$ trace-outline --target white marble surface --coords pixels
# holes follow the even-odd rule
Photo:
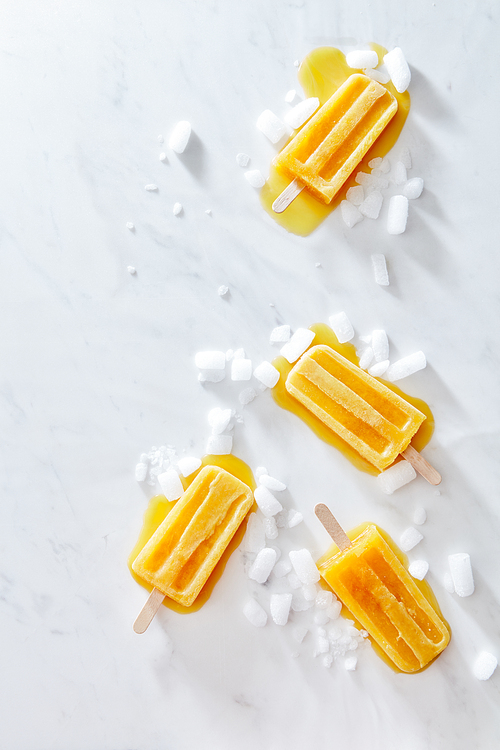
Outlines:
[[[0,9],[0,87],[2,102],[0,162],[2,503],[1,520],[2,745],[12,750],[192,750],[274,750],[336,746],[396,750],[492,750],[500,745],[499,669],[488,683],[475,680],[471,664],[483,648],[500,656],[499,620],[498,389],[498,220],[499,12],[496,2],[406,0],[271,2],[92,0],[9,0]],[[234,452],[254,467],[263,463],[288,485],[285,503],[304,512],[305,522],[293,530],[293,543],[320,554],[328,541],[311,512],[315,501],[329,502],[347,528],[372,519],[398,539],[419,504],[426,508],[425,539],[409,556],[430,561],[429,579],[454,633],[450,646],[430,669],[416,676],[395,675],[368,647],[360,652],[357,671],[347,673],[339,661],[328,671],[312,655],[311,634],[295,660],[289,626],[253,629],[241,612],[253,590],[245,576],[242,552],[237,550],[207,605],[195,615],[179,616],[164,608],[145,636],[135,636],[130,625],[146,597],[125,566],[152,488],[138,486],[132,474],[140,453],[164,442],[201,456],[208,434],[207,411],[216,405],[237,407],[237,385],[200,386],[192,359],[197,349],[244,346],[255,363],[274,354],[267,337],[275,324],[307,325],[345,309],[359,334],[381,327],[388,331],[393,358],[423,348],[430,364],[403,386],[432,405],[438,427],[425,453],[444,474],[439,494],[420,478],[390,497],[264,394],[243,410],[245,423],[235,428]],[[399,142],[413,150],[413,175],[425,178],[425,194],[412,204],[407,233],[390,238],[382,219],[347,230],[337,211],[307,240],[288,235],[265,215],[234,157],[240,150],[252,155],[251,166],[266,173],[274,149],[253,125],[263,108],[285,113],[284,94],[297,86],[295,61],[318,45],[347,46],[372,40],[403,48],[412,67],[412,110]],[[446,592],[442,584],[448,553],[470,552],[477,590],[466,600]],[[160,163],[158,138],[182,118],[192,121],[195,135],[185,155]],[[369,253],[384,252],[390,263],[391,285],[385,289],[373,283]],[[226,300],[216,294],[223,282],[232,290]],[[171,215],[176,200],[185,206],[181,217]],[[156,194],[144,191],[147,182],[160,186]]]

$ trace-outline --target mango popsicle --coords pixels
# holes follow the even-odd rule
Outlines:
[[[253,494],[249,487],[224,469],[214,466],[205,466],[199,473],[132,563],[132,568],[137,575],[150,584],[163,595],[185,606],[190,606],[195,600],[253,503]]]
[[[307,350],[290,371],[285,382],[286,390],[329,428],[378,469],[382,471],[394,462],[397,456],[408,448],[412,437],[426,418],[424,414],[373,377],[328,346],[318,345]]]
[[[421,670],[440,654],[449,643],[450,633],[446,624],[430,603],[375,525],[370,524],[351,541],[340,527],[340,538],[336,529],[331,533],[340,548],[338,552],[318,564],[319,573],[355,618],[400,670],[409,673]],[[315,512],[328,530],[328,515],[338,525],[326,506],[319,504]]]
[[[398,110],[398,103],[394,96],[382,85],[361,74],[352,74],[274,159],[273,164],[294,180],[277,199],[273,205],[275,212],[282,212],[304,187],[316,198],[328,205]]]

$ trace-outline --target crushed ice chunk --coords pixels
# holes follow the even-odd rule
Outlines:
[[[173,205],[172,212],[174,216],[178,216],[182,213],[183,209],[183,207],[181,203],[177,202]]]
[[[426,359],[425,355],[422,351],[418,351],[391,364],[386,373],[386,379],[392,382],[402,379],[426,367]]]
[[[131,231],[133,231],[135,229],[135,225],[131,222],[127,222],[125,227]]]
[[[276,577],[281,578],[288,575],[292,571],[292,566],[289,560],[284,559],[279,561],[274,568],[273,572]]]
[[[474,582],[469,553],[457,553],[448,556],[449,565],[455,591],[460,597],[470,596],[474,591]]]
[[[478,656],[473,666],[473,675],[479,680],[487,680],[491,677],[498,665],[498,659],[492,654],[483,650]]]
[[[238,399],[242,405],[247,405],[256,398],[257,394],[254,388],[247,388],[240,392]]]
[[[452,577],[450,572],[449,571],[445,571],[443,578],[443,585],[445,589],[448,593],[455,593],[455,589]]]
[[[372,169],[377,169],[381,166],[383,161],[382,157],[375,157],[368,162],[368,166]]]
[[[351,203],[356,206],[360,206],[363,202],[365,197],[364,194],[364,189],[362,185],[358,185],[348,189],[346,195],[346,199]]]
[[[195,364],[199,369],[210,370],[212,369],[217,370],[223,370],[225,367],[225,353],[221,351],[202,351],[195,354]]]
[[[415,470],[408,461],[403,460],[394,464],[377,476],[377,481],[380,487],[385,494],[393,494],[393,492],[416,478],[417,475]]]
[[[411,75],[410,70],[401,48],[397,47],[384,56],[384,62],[387,68],[387,70],[398,93],[404,93],[407,89],[411,80]]]
[[[345,343],[351,340],[354,336],[354,329],[349,319],[344,311],[343,311],[329,317],[329,322],[340,344],[341,343]]]
[[[300,128],[314,113],[318,108],[320,104],[318,97],[311,97],[299,103],[285,115],[285,123],[294,129]]]
[[[136,274],[136,268],[133,266],[127,266],[127,271],[132,275]]]
[[[223,370],[202,369],[198,376],[198,380],[201,382],[207,382],[216,383],[220,382],[225,379],[225,371]]]
[[[270,476],[266,473],[267,474],[261,474],[258,479],[259,483],[263,485],[269,489],[275,491],[282,491],[286,489],[286,484]]]
[[[418,580],[423,580],[425,577],[429,569],[429,563],[424,560],[414,560],[409,566],[409,572],[412,577]]]
[[[403,147],[400,152],[399,159],[404,165],[407,169],[411,169],[412,165],[411,153],[408,147]]]
[[[366,76],[382,84],[386,84],[390,81],[390,77],[386,71],[382,69],[367,68],[362,71]]]
[[[315,601],[317,593],[317,588],[313,582],[312,584],[302,585],[302,592],[305,599],[309,601]]]
[[[346,54],[346,62],[349,67],[355,69],[374,69],[378,64],[378,54],[373,50],[355,50]]]
[[[269,473],[267,469],[266,468],[262,466],[258,466],[255,470],[255,476],[258,480],[263,474],[267,474]]]
[[[331,591],[327,591],[322,588],[317,594],[315,600],[315,605],[320,609],[327,609],[333,602],[333,594]]]
[[[373,271],[375,280],[377,284],[384,286],[389,286],[389,278],[387,268],[385,255],[381,254],[371,254],[372,267]]]
[[[232,415],[231,409],[222,409],[219,407],[214,407],[208,414],[208,420],[209,424],[212,428],[212,434],[217,435],[223,433],[226,429],[231,421]]]
[[[270,598],[270,610],[272,618],[275,624],[282,626],[286,625],[288,621],[292,597],[292,593],[284,593],[282,594],[272,594]]]
[[[302,626],[298,626],[293,629],[292,634],[294,638],[298,643],[302,643],[302,642],[309,631],[307,627]]]
[[[250,623],[256,627],[264,627],[267,622],[267,614],[260,604],[254,599],[251,599],[244,605],[243,613]]]
[[[357,657],[355,656],[349,656],[351,657],[347,657],[344,661],[344,666],[347,672],[348,671],[352,671],[356,670],[357,664]]]
[[[271,110],[265,110],[259,117],[256,124],[258,129],[274,144],[278,142],[286,133],[286,129],[284,124]]]
[[[320,576],[319,572],[310,553],[307,549],[303,549],[299,550],[293,550],[289,553],[289,557],[295,572],[303,584],[315,583],[319,580]]]
[[[265,533],[262,520],[255,512],[249,513],[244,541],[244,548],[247,552],[258,553],[265,547]]]
[[[224,297],[229,291],[229,287],[226,285],[221,285],[220,287],[219,285],[217,292],[219,296]]]
[[[373,348],[370,345],[363,350],[359,359],[359,367],[366,371],[371,364],[374,358]]]
[[[186,456],[178,460],[178,467],[181,473],[184,477],[188,477],[193,473],[200,467],[202,462],[199,458]]]
[[[271,517],[272,518],[264,518],[263,524],[264,528],[265,535],[267,539],[272,540],[276,539],[278,536],[278,529],[275,518]]]
[[[414,177],[407,181],[403,188],[403,195],[409,199],[417,199],[421,195],[424,186],[424,182],[422,178],[418,177]]]
[[[402,534],[400,538],[400,545],[402,550],[406,552],[412,549],[423,539],[423,535],[418,530],[413,527],[408,527]],[[406,461],[401,463],[407,463]]]
[[[143,462],[139,462],[136,466],[135,471],[135,477],[136,481],[141,482],[145,481],[147,474],[148,468],[148,464]]]
[[[413,522],[418,525],[423,525],[427,518],[426,510],[421,505],[415,508],[413,516]]]
[[[237,164],[241,167],[246,167],[250,161],[250,157],[245,153],[241,152],[237,154],[236,159]]]
[[[260,171],[261,170],[251,170],[244,173],[244,176],[251,186],[255,188],[261,188],[265,183],[265,179]]]
[[[180,498],[184,491],[182,483],[178,474],[174,469],[169,469],[165,472],[159,474],[157,478],[163,493],[168,501],[174,501]]]
[[[258,506],[265,517],[269,518],[275,515],[283,509],[282,505],[268,489],[262,485],[259,485],[254,492],[254,497]]]
[[[285,96],[285,102],[289,103],[293,102],[296,96],[296,90],[294,89],[290,89]]]
[[[335,601],[325,609],[329,619],[333,621],[337,619],[340,615],[342,607],[341,601]]]
[[[371,344],[376,362],[380,362],[389,358],[389,344],[386,331],[382,329],[377,329],[372,332]]]
[[[181,121],[176,124],[169,138],[169,147],[175,152],[179,154],[183,153],[189,141],[192,130],[191,124],[187,121]]]
[[[395,195],[390,198],[387,225],[387,230],[390,235],[397,235],[403,233],[406,229],[408,214],[408,198],[402,195]]]
[[[298,511],[294,509],[290,509],[288,513],[286,526],[287,525],[288,528],[292,528],[300,524],[303,520],[303,514]]]
[[[291,364],[297,360],[305,351],[310,345],[315,337],[315,333],[309,329],[299,328],[295,332],[289,341],[281,348],[280,353]]]
[[[158,186],[155,184],[152,183],[150,184],[145,185],[145,190],[148,191],[153,192],[151,191],[156,191],[158,190]]]
[[[381,377],[386,371],[390,364],[388,359],[380,362],[377,362],[368,368],[368,373],[375,377]]]
[[[404,185],[407,181],[407,171],[405,166],[400,160],[394,165],[393,172],[393,178],[396,185]]]
[[[217,455],[227,455],[231,453],[232,449],[233,440],[232,436],[224,435],[211,435],[208,440],[206,450],[208,454]]]
[[[342,218],[345,224],[350,228],[354,227],[358,223],[363,220],[363,216],[357,207],[347,200],[343,200],[340,205]]]
[[[364,200],[359,207],[360,212],[366,217],[372,219],[377,219],[381,210],[383,202],[383,195],[377,190],[373,190]]]
[[[274,388],[280,377],[280,373],[269,361],[263,361],[254,371],[254,376],[258,380],[265,386],[268,388]]]
[[[231,367],[231,379],[234,381],[247,381],[251,379],[252,373],[252,362],[250,359],[242,358],[236,358],[236,357],[232,360]]]
[[[290,572],[287,576],[287,580],[289,585],[293,590],[297,590],[301,588],[301,582],[296,573],[292,572]]]
[[[248,573],[249,577],[259,583],[265,583],[267,580],[276,562],[277,558],[276,549],[266,547],[259,551]]]
[[[328,616],[325,610],[318,610],[314,615],[313,619],[315,624],[320,626],[323,625],[327,624],[329,620]]]
[[[285,343],[289,341],[290,337],[290,325],[283,325],[275,328],[271,331],[270,338],[270,343]]]
[[[361,171],[356,174],[355,182],[363,186],[372,186],[374,182],[374,178],[371,174]]]

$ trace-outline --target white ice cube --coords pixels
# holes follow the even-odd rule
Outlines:
[[[289,90],[285,96],[285,101],[288,103],[292,103],[294,100],[296,96],[296,90],[294,89],[290,90]]]
[[[389,279],[385,255],[381,254],[371,254],[372,267],[373,271],[375,280],[377,284],[384,286],[389,286]]]
[[[355,50],[346,54],[346,62],[349,67],[355,69],[374,69],[378,64],[378,54],[373,50]]]
[[[469,553],[457,553],[448,556],[450,571],[456,593],[461,597],[470,596],[474,591],[474,582]]]
[[[254,497],[258,506],[265,517],[269,518],[275,515],[283,509],[282,505],[268,489],[262,485],[259,485],[254,492]]]
[[[403,163],[406,168],[409,169],[412,167],[412,162],[411,155],[410,151],[408,147],[403,147],[400,152],[399,156],[399,160]]]
[[[141,482],[145,481],[147,475],[148,467],[148,463],[141,462],[136,465],[135,472],[135,477],[136,481]]]
[[[329,317],[329,322],[340,344],[350,341],[354,336],[354,330],[352,325],[345,312],[343,311]]]
[[[267,614],[260,604],[254,599],[251,599],[244,605],[243,613],[250,623],[256,627],[264,627],[267,622]]]
[[[245,171],[244,176],[251,186],[255,188],[261,188],[265,183],[265,179],[260,171],[261,170],[250,170],[246,172]]]
[[[422,351],[418,351],[391,364],[386,373],[386,379],[392,382],[402,379],[426,367],[426,359],[425,355]]]
[[[303,585],[302,590],[304,598],[309,601],[315,601],[317,594],[317,586],[313,583],[311,584]]]
[[[333,602],[333,593],[322,589],[316,596],[315,601],[316,606],[320,609],[327,609]]]
[[[227,455],[231,453],[233,440],[232,436],[224,435],[211,435],[207,442],[206,453],[214,455]]]
[[[421,195],[424,186],[424,182],[422,178],[418,177],[414,177],[407,181],[403,188],[403,195],[410,199],[417,199]]]
[[[204,351],[202,352],[198,352],[195,356],[195,364],[200,369],[211,370],[209,369],[222,370],[225,368],[225,353],[221,351]]]
[[[285,559],[279,561],[275,566],[273,572],[277,578],[281,578],[289,574],[292,570],[292,566],[289,560]]]
[[[286,489],[286,484],[272,477],[267,474],[261,474],[258,479],[259,483],[265,486],[270,490],[275,491],[282,491]]]
[[[382,84],[389,83],[390,77],[386,71],[382,69],[372,69],[368,68],[363,70],[364,74],[368,77]]]
[[[264,518],[263,524],[264,530],[265,535],[267,539],[272,540],[276,539],[278,536],[278,530],[275,518],[271,517],[272,518]]]
[[[415,508],[413,516],[413,522],[418,525],[423,525],[427,518],[426,510],[421,505]]]
[[[392,176],[396,185],[404,185],[407,181],[407,171],[405,165],[399,160],[394,166]]]
[[[245,153],[241,152],[237,154],[236,159],[237,164],[241,167],[246,167],[250,161],[250,157]]]
[[[356,206],[360,206],[363,202],[365,197],[364,194],[364,189],[362,185],[357,185],[352,187],[347,190],[346,197],[349,202]]]
[[[429,563],[424,560],[414,560],[409,566],[409,572],[415,579],[420,580],[424,579],[429,569]]]
[[[284,626],[288,621],[292,597],[292,593],[285,593],[283,594],[272,594],[270,598],[270,610],[272,618],[275,624],[282,626]]]
[[[152,183],[145,185],[145,190],[151,192],[157,191],[158,190],[158,186],[155,184]]]
[[[168,501],[174,501],[180,498],[184,491],[182,483],[178,474],[174,469],[169,469],[165,472],[159,474],[157,478],[162,491]]]
[[[294,550],[289,553],[289,557],[295,572],[303,584],[315,583],[319,580],[320,576],[319,572],[310,553],[307,549],[303,549],[299,550]]]
[[[359,367],[364,370],[368,369],[374,358],[374,354],[371,345],[363,350],[359,359]]]
[[[383,204],[383,195],[377,190],[373,190],[364,200],[359,207],[360,212],[366,217],[372,219],[377,219]]]
[[[363,216],[357,207],[347,200],[343,200],[340,205],[342,218],[345,224],[350,228],[354,227],[358,223],[363,220]]]
[[[131,222],[127,222],[126,224],[126,228],[127,228],[131,231],[133,231],[135,229],[135,225]]]
[[[477,657],[473,667],[473,675],[479,680],[486,680],[491,677],[498,665],[498,659],[492,654],[483,650]]]
[[[255,512],[251,512],[248,518],[244,541],[244,549],[248,552],[257,553],[265,547],[265,533],[262,520]]]
[[[252,388],[247,388],[240,392],[238,397],[239,401],[242,405],[246,405],[255,399],[257,395],[256,391]]]
[[[389,234],[396,235],[404,233],[407,224],[408,214],[408,199],[402,195],[395,195],[390,198],[387,225],[387,230]]]
[[[208,421],[212,429],[212,434],[216,435],[224,432],[230,423],[232,417],[232,413],[231,409],[222,409],[219,407],[215,407],[208,413]]]
[[[315,97],[311,97],[299,103],[285,115],[285,123],[294,129],[300,128],[314,113],[318,108],[320,104],[319,99]]]
[[[412,549],[423,539],[423,535],[419,531],[413,527],[408,527],[402,534],[400,538],[400,545],[402,550],[406,552]]]
[[[408,461],[403,460],[394,464],[377,476],[377,481],[380,487],[385,494],[391,494],[396,490],[415,479],[417,475],[415,470]]]
[[[178,466],[179,470],[184,477],[188,477],[198,469],[201,465],[201,461],[199,458],[186,456],[178,460]]]
[[[341,601],[334,601],[327,607],[326,612],[329,619],[333,621],[337,619],[340,615],[342,607]]]
[[[222,285],[218,287],[217,292],[219,296],[224,297],[229,291],[229,287],[226,285]]]
[[[355,182],[359,184],[367,187],[372,186],[374,182],[374,178],[371,174],[361,171],[356,174]]]
[[[174,204],[172,210],[174,216],[179,216],[181,213],[183,209],[183,207],[181,203],[177,202],[175,203]]]
[[[280,373],[272,364],[267,361],[263,361],[254,371],[254,375],[262,384],[268,388],[274,388],[280,377]]]
[[[268,548],[266,547],[259,551],[248,573],[249,577],[259,583],[265,583],[267,580],[277,560],[277,552],[272,548]]]
[[[389,344],[387,335],[385,330],[381,329],[377,329],[372,332],[371,344],[376,362],[380,362],[389,358]]]
[[[283,325],[277,327],[273,329],[270,335],[270,343],[285,343],[289,341],[290,337],[290,325]]]
[[[410,70],[403,53],[398,46],[384,56],[384,62],[387,68],[388,72],[395,87],[398,92],[402,93],[406,91],[411,81],[411,75]]]
[[[352,671],[356,670],[357,664],[357,657],[353,656],[351,656],[346,658],[344,662],[344,666],[347,671]]]
[[[286,131],[285,125],[283,123],[271,110],[265,110],[259,117],[257,121],[257,127],[272,143],[276,143],[285,135]]]
[[[212,370],[201,370],[197,377],[200,382],[207,382],[216,383],[220,382],[225,379],[225,370]]]
[[[368,368],[368,373],[375,377],[381,377],[386,371],[389,366],[389,360],[385,360],[381,362],[377,362]]]
[[[287,520],[287,524],[286,524],[288,528],[292,528],[300,524],[303,520],[303,514],[296,510],[292,509],[288,512]]]
[[[192,130],[191,125],[187,120],[178,122],[169,138],[169,145],[172,150],[179,154],[183,153],[189,141]]]
[[[250,359],[240,358],[233,358],[231,366],[231,379],[234,381],[245,381],[250,380],[252,373],[252,362]]]
[[[314,332],[304,328],[298,328],[288,343],[287,343],[280,349],[280,354],[286,358],[289,363],[295,362],[311,344],[315,336]]]

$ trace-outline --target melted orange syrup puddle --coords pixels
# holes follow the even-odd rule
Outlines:
[[[368,162],[377,157],[384,157],[396,143],[410,109],[410,97],[408,93],[398,94],[391,81],[385,86],[398,101],[398,111],[358,165],[332,202],[328,205],[322,204],[305,190],[299,195],[283,213],[277,214],[272,209],[273,202],[290,182],[290,178],[279,171],[275,166],[271,164],[269,177],[260,194],[261,203],[269,215],[288,231],[300,236],[309,236],[345,198],[348,189],[356,185],[355,176],[360,171],[371,172]],[[344,53],[334,47],[321,47],[314,50],[304,58],[298,72],[298,78],[306,97],[318,97],[321,107],[343,83],[354,73],[359,72],[347,66]],[[372,42],[371,47],[377,52],[380,64],[388,50]]]
[[[145,545],[178,501],[169,502],[163,495],[157,495],[151,499],[144,515],[143,524],[139,537],[128,559],[128,566],[131,574],[138,583],[150,592],[153,587],[137,575],[132,569],[132,564]],[[190,607],[183,606],[166,596],[162,603],[170,609],[182,614],[198,611],[209,598],[215,585],[220,578],[231,555],[242,541],[246,528],[246,518],[236,532],[196,599]],[[226,470],[246,484],[253,490],[257,487],[251,470],[247,464],[233,455],[216,456],[212,455],[207,455],[202,458],[202,464],[200,468],[187,478],[180,477],[185,491],[205,465],[216,466]],[[256,508],[255,504],[249,512]]]
[[[373,475],[379,475],[379,470],[364,458],[341,438],[333,432],[319,419],[288,393],[285,386],[286,379],[293,366],[283,356],[278,356],[272,363],[280,371],[280,378],[277,384],[272,390],[272,394],[278,405],[300,417],[321,439],[337,448],[349,461],[359,469]],[[408,395],[394,385],[379,378],[375,378],[391,390],[425,414],[426,418],[412,439],[411,444],[417,451],[421,451],[429,442],[434,430],[434,417],[428,405],[422,400]],[[315,324],[309,327],[316,335],[310,347],[322,344],[328,345],[354,364],[359,365],[359,360],[356,354],[355,348],[351,343],[340,344],[332,329],[324,324]],[[397,457],[396,462],[404,459]]]
[[[366,522],[347,532],[347,535],[352,541],[360,535],[370,525],[374,525],[407,571],[408,569],[408,558],[401,550],[387,533],[377,525],[370,522]],[[415,584],[441,619],[451,635],[451,629],[448,623],[443,616],[433,590],[428,583],[424,580],[413,579]],[[400,669],[388,656],[378,643],[369,636],[370,643],[377,654],[383,661],[397,673],[408,674]],[[315,563],[319,566],[327,561],[339,552],[337,545],[333,543],[326,553]],[[365,629],[348,610],[342,602],[342,611],[341,613],[344,618],[353,620],[357,629]],[[442,654],[438,654],[431,662],[421,669],[410,674],[417,674],[425,670]],[[319,582],[325,590],[332,590],[322,577]]]

